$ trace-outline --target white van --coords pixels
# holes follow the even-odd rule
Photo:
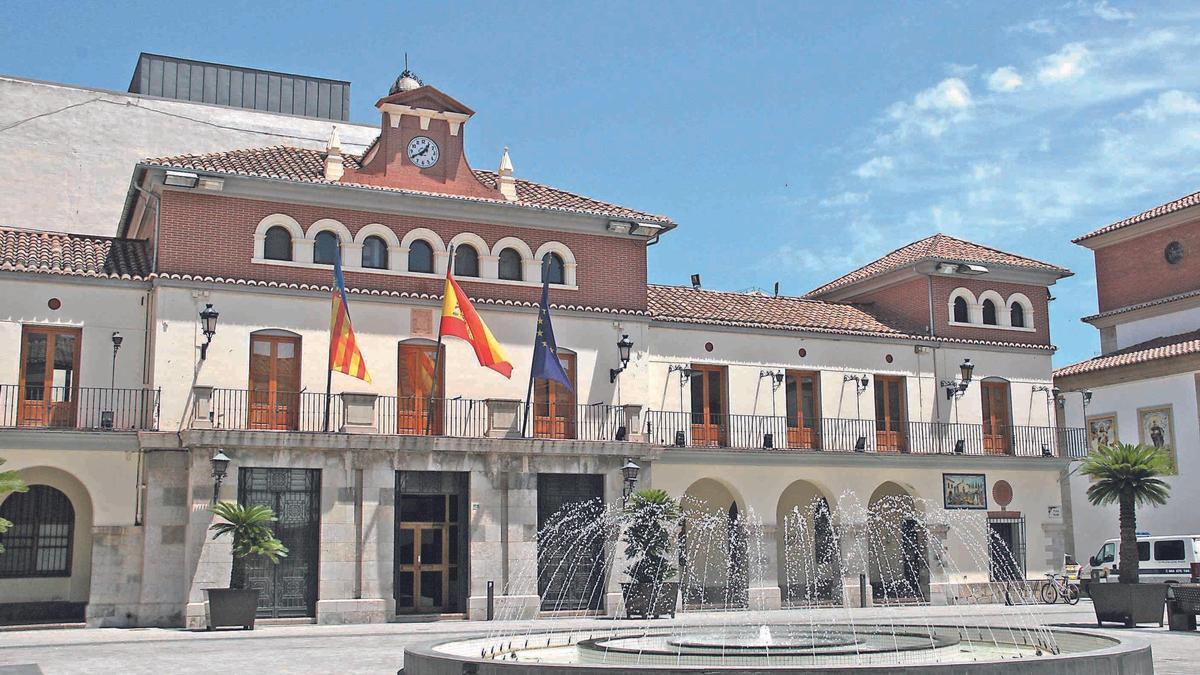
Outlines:
[[[1200,535],[1174,535],[1170,536],[1137,536],[1139,560],[1139,580],[1146,582],[1188,583],[1200,574]],[[1092,581],[1117,582],[1119,574],[1119,539],[1114,538],[1106,541],[1090,561]]]

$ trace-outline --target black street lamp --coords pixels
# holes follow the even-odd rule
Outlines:
[[[217,311],[213,309],[213,305],[209,302],[204,309],[200,311],[199,315],[201,320],[202,332],[206,340],[201,346],[201,360],[206,360],[207,349],[212,339],[216,332],[217,322],[219,315]]]
[[[218,501],[220,488],[227,474],[228,466],[232,460],[222,450],[218,449],[211,459],[212,472],[212,476],[214,480],[214,487],[212,501],[213,505]]]
[[[626,458],[625,464],[621,468],[624,483],[623,486],[623,504],[626,503],[631,495],[636,484],[641,467],[630,458]]]
[[[117,355],[123,341],[123,337],[119,332],[115,331],[111,334],[111,339],[113,346],[112,367],[110,388],[115,388],[115,370]]]
[[[956,381],[954,380],[944,380],[940,382],[941,386],[945,387],[947,400],[952,400],[962,395],[967,389],[973,377],[974,365],[968,357],[960,365],[960,379]]]
[[[617,375],[625,370],[631,358],[631,352],[635,342],[625,333],[617,343],[620,365],[617,369],[610,369],[610,384],[615,382]]]

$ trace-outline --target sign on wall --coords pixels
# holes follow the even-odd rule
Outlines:
[[[949,509],[987,509],[986,481],[985,474],[973,474],[943,473],[943,486],[944,508]]]

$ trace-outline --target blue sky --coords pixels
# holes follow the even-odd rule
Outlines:
[[[901,245],[939,231],[1064,265],[1077,273],[1054,288],[1052,332],[1059,366],[1098,353],[1098,336],[1078,318],[1096,311],[1091,253],[1069,242],[1079,234],[1197,189],[1200,166],[1200,8],[1193,3],[1064,2],[1042,5],[985,2],[857,3],[535,3],[510,1],[444,5],[430,2],[256,3],[250,9],[222,2],[97,4],[42,2],[10,6],[0,27],[0,73],[119,89],[127,87],[139,50],[351,80],[353,120],[374,121],[373,104],[402,68],[404,52],[419,75],[478,111],[468,129],[468,152],[475,167],[492,168],[507,144],[518,175],[674,217],[681,227],[651,249],[651,281],[680,284],[699,271],[706,286],[729,289],[769,288],[777,280],[787,294],[800,294]]]

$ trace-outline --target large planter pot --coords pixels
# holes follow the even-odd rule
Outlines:
[[[1089,594],[1092,599],[1098,626],[1106,622],[1121,623],[1128,627],[1133,627],[1139,623],[1156,623],[1162,627],[1167,589],[1167,585],[1162,583],[1142,583],[1132,584],[1110,583],[1090,583]]]
[[[253,630],[258,606],[259,593],[257,589],[210,588],[206,590],[208,601],[208,620],[207,629],[211,630],[218,627],[239,626],[249,630]]]
[[[621,584],[624,603],[627,618],[633,618],[637,616],[644,618],[656,618],[665,615],[675,618],[677,600],[679,589],[679,582],[642,583],[627,583]]]

